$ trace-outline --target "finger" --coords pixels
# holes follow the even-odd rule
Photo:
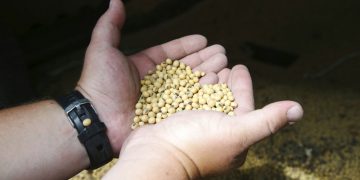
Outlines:
[[[217,74],[219,78],[219,83],[227,83],[231,70],[229,68],[225,68],[223,69]]]
[[[195,71],[199,71],[208,73],[209,72],[213,72],[217,73],[218,72],[227,66],[227,58],[224,54],[220,53],[218,53],[211,57],[207,60],[202,63],[194,68],[193,70]]]
[[[290,101],[283,101],[270,104],[261,109],[251,112],[243,116],[234,116],[229,126],[236,127],[237,136],[242,137],[241,139],[246,140],[245,145],[249,146],[277,132],[281,128],[287,124],[296,122],[303,117],[303,110],[300,104],[296,102]]]
[[[248,112],[254,110],[254,104],[253,91],[252,82],[250,74],[248,70],[245,66],[241,65],[237,65],[232,68],[228,80],[229,89],[230,88],[234,96],[235,100],[235,101],[238,105],[238,106],[235,110],[235,114],[239,115],[240,114]]]
[[[189,55],[180,60],[182,62],[188,65],[192,68],[196,67],[216,54],[222,53],[220,54],[225,54],[225,48],[222,46],[217,44],[211,46]]]
[[[198,51],[204,48],[207,44],[207,40],[204,36],[200,35],[189,35],[191,36],[186,36],[166,43],[149,48],[129,57],[132,59],[136,60],[149,61],[153,63],[154,65],[159,64],[167,58],[174,59],[178,59],[183,58],[183,57]]]
[[[98,21],[93,31],[91,39],[90,46],[96,46],[97,48],[100,46],[105,46],[117,47],[119,46],[120,38],[120,32],[125,20],[125,11],[124,6],[121,0],[111,0],[110,3],[108,10],[104,13]]]
[[[216,74],[212,72],[209,72],[211,73],[207,73],[204,77],[202,77],[199,82],[201,84],[214,84],[218,83],[219,78],[218,78],[217,74]]]

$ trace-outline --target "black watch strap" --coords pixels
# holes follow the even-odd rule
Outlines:
[[[95,169],[103,165],[112,160],[113,156],[112,148],[109,140],[106,134],[106,128],[105,123],[101,122],[94,108],[88,99],[87,99],[78,91],[73,91],[67,95],[59,98],[57,98],[57,102],[61,105],[65,112],[72,126],[77,130],[78,134],[78,138],[85,148],[89,157],[90,161],[90,167],[87,169]]]

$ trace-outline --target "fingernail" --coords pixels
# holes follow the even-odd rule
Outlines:
[[[299,105],[294,105],[294,106],[290,108],[287,112],[287,117],[290,124],[292,124],[297,121],[301,119],[303,115],[303,110],[301,106]]]

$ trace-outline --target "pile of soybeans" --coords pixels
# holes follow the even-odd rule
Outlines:
[[[156,70],[148,73],[141,82],[141,95],[135,107],[136,108],[132,126],[133,129],[148,124],[154,124],[160,122],[174,113],[185,110],[211,110],[223,112],[229,115],[234,115],[234,109],[237,105],[234,101],[232,93],[226,84],[218,84],[212,85],[208,84],[204,85],[200,85],[199,80],[206,73],[197,71],[193,72],[190,67],[177,60],[166,59],[164,62],[156,66]]]

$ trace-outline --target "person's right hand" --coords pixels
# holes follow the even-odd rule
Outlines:
[[[185,111],[174,114],[162,122],[155,125],[142,127],[132,133],[126,141],[123,146],[118,164],[110,172],[108,177],[122,177],[126,179],[130,177],[128,173],[132,167],[139,172],[144,173],[145,179],[193,179],[225,171],[238,166],[244,162],[247,150],[252,145],[276,132],[287,124],[295,122],[301,118],[303,114],[302,108],[298,103],[291,101],[284,101],[272,103],[259,110],[254,110],[254,103],[251,79],[248,71],[246,67],[241,65],[236,65],[231,71],[225,70],[218,74],[220,83],[227,83],[233,93],[238,106],[235,110],[235,116],[229,116],[221,112],[209,111]]]

